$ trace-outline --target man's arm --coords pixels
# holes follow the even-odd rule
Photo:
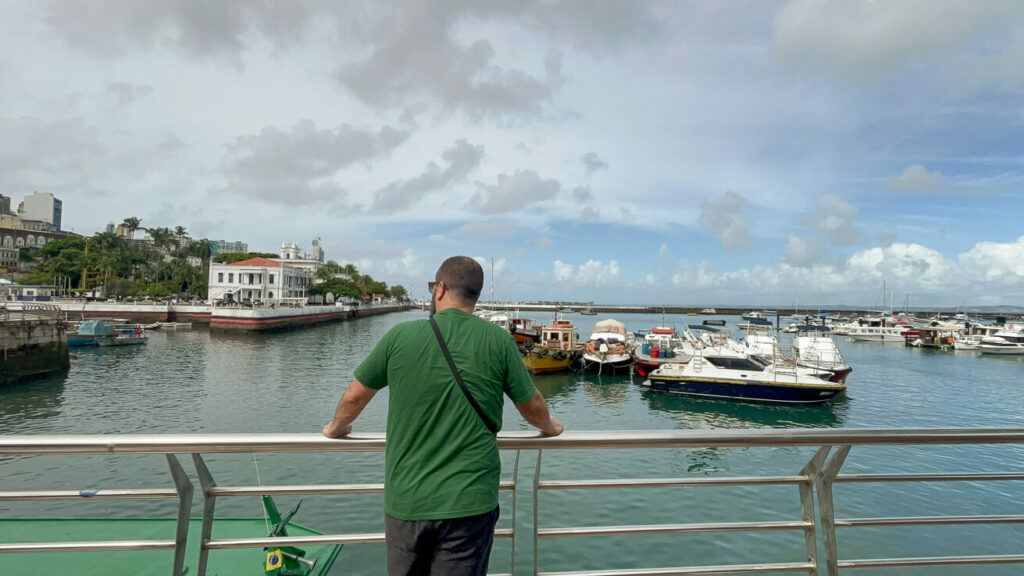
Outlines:
[[[540,429],[545,436],[556,436],[560,434],[564,431],[563,425],[554,417],[550,415],[547,405],[539,390],[535,390],[533,397],[527,402],[516,404],[516,407],[527,422]]]
[[[336,438],[347,435],[352,429],[352,423],[378,391],[364,385],[356,378],[349,386],[338,403],[332,421],[325,425],[322,430],[323,435],[329,438]]]

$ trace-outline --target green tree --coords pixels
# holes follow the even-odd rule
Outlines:
[[[399,301],[404,301],[408,299],[408,293],[406,289],[401,285],[396,285],[391,288],[390,293],[392,297]]]
[[[122,224],[128,231],[131,238],[134,238],[134,232],[140,229],[144,229],[141,225],[141,219],[134,217],[125,218]]]

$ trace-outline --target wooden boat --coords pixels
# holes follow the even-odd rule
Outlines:
[[[533,324],[533,321],[529,319],[516,317],[511,319],[508,325],[508,330],[513,336],[517,344],[523,344],[527,341],[531,341],[535,342],[540,339],[542,327],[538,325]]]
[[[524,364],[532,374],[568,370],[579,360],[582,349],[576,329],[568,320],[557,320],[552,324],[541,328],[541,337],[538,342],[526,341],[520,348]]]
[[[114,328],[102,320],[82,320],[78,325],[76,330],[67,334],[69,347],[100,346],[102,342],[115,339],[116,335]]]
[[[641,376],[646,376],[652,371],[665,363],[678,361],[675,356],[683,352],[684,342],[672,327],[656,326],[644,335],[644,340],[634,349],[633,354],[637,373]]]

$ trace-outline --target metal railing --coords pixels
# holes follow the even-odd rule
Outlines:
[[[500,450],[516,452],[511,481],[502,481],[500,488],[512,492],[512,528],[496,530],[496,538],[512,539],[511,572],[515,574],[516,521],[520,488],[532,491],[532,573],[544,576],[615,576],[797,573],[838,575],[840,571],[864,568],[998,564],[1024,564],[1024,554],[850,559],[837,557],[837,528],[1024,523],[1024,515],[994,515],[866,518],[836,518],[833,487],[836,483],[899,482],[991,482],[1024,481],[1024,472],[970,472],[839,475],[841,469],[853,446],[1024,444],[1024,429],[747,429],[741,430],[578,432],[547,439],[528,433],[501,433],[498,441]],[[271,546],[379,543],[385,539],[383,533],[228,539],[211,539],[216,498],[265,494],[366,494],[383,492],[382,484],[243,486],[218,486],[201,455],[218,453],[379,452],[386,446],[383,434],[359,434],[336,441],[314,434],[189,434],[177,435],[0,436],[0,455],[105,454],[166,454],[176,490],[97,490],[92,497],[115,498],[179,498],[178,533],[175,541],[56,542],[0,544],[0,553],[89,550],[175,549],[174,576],[180,576],[193,487],[173,454],[191,454],[204,497],[198,576],[204,576],[209,550]],[[796,486],[801,513],[799,520],[608,526],[541,527],[539,493],[571,490],[743,486]],[[736,532],[795,531],[804,534],[803,561],[749,564],[642,567],[564,572],[542,572],[538,540],[587,536]],[[570,449],[633,449],[733,447],[799,447],[818,447],[810,461],[796,474],[776,476],[542,480],[543,452]],[[76,499],[81,494],[71,491],[0,492],[0,502],[21,500]],[[536,451],[537,463],[532,484],[519,485],[521,452]],[[818,557],[819,543],[823,544],[824,563]]]
[[[56,320],[63,319],[65,315],[59,306],[52,304],[43,304],[20,302],[7,302],[0,305],[0,322],[19,321],[46,320]]]

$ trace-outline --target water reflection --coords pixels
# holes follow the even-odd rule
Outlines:
[[[696,398],[644,390],[643,399],[652,412],[666,413],[678,422],[680,428],[695,429],[769,427],[774,428],[819,427],[839,427],[844,423],[849,407],[849,399],[843,394],[831,402],[822,405],[802,406],[779,404],[740,402],[735,401]]]
[[[67,371],[49,376],[11,384],[0,387],[0,423],[5,424],[4,434],[14,434],[32,431],[39,420],[53,419],[60,416],[65,398],[65,385],[69,376]]]

